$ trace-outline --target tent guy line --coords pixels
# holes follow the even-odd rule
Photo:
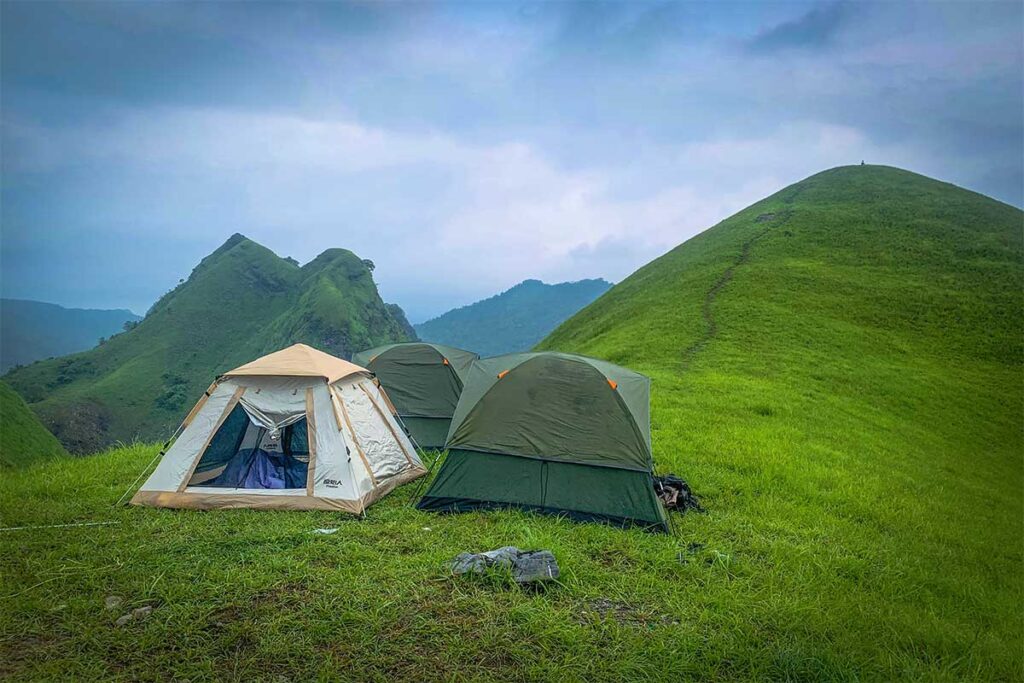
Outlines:
[[[73,523],[46,525],[36,525],[24,526],[6,527],[0,528],[0,532],[7,531],[30,530],[38,529],[57,528],[82,527],[88,526],[119,525],[121,521],[104,521],[102,522],[91,522]]]

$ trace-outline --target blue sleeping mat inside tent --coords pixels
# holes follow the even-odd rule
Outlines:
[[[273,453],[257,448],[240,450],[228,463],[224,471],[218,476],[199,485],[204,486],[226,488],[274,489],[293,489],[306,487],[308,464],[282,453]]]

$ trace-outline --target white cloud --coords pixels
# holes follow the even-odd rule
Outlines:
[[[171,225],[184,236],[208,236],[211,248],[237,229],[282,253],[308,260],[327,247],[343,246],[374,260],[385,295],[410,308],[415,319],[488,295],[530,276],[555,281],[601,276],[618,280],[654,257],[754,201],[818,170],[863,159],[905,164],[914,161],[907,152],[892,154],[873,145],[856,129],[813,122],[795,123],[757,137],[731,136],[644,151],[628,172],[610,165],[566,170],[538,148],[525,142],[471,143],[440,132],[413,133],[368,126],[349,119],[317,119],[213,109],[167,109],[127,112],[110,125],[90,128],[22,129],[19,163],[36,169],[95,165],[116,170],[120,178],[101,178],[82,186],[89,202],[112,207],[103,220],[131,231]],[[663,176],[625,197],[620,190],[626,175],[649,162]]]

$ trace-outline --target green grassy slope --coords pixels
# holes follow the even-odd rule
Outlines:
[[[0,468],[16,467],[67,454],[55,437],[47,431],[20,397],[5,383],[0,380]]]
[[[5,377],[60,440],[73,452],[88,452],[118,440],[165,438],[217,374],[264,354],[299,341],[344,357],[363,347],[409,338],[403,324],[381,300],[366,264],[348,250],[330,249],[302,267],[237,234],[201,262],[186,281],[160,299],[136,328],[114,337],[92,351],[34,364],[11,372]]]
[[[559,681],[710,680],[1019,680],[1022,672],[1021,445],[1020,432],[1020,211],[898,170],[870,168],[835,170],[772,197],[643,269],[577,316],[549,341],[629,364],[653,374],[654,453],[660,469],[685,474],[703,497],[708,514],[673,515],[673,535],[656,535],[511,513],[434,516],[408,507],[409,485],[370,509],[366,521],[327,512],[182,511],[110,507],[158,451],[135,446],[84,459],[54,461],[0,477],[0,522],[6,526],[105,521],[112,525],[0,532],[0,677],[16,680],[546,680]],[[510,545],[553,550],[562,568],[561,584],[543,592],[522,591],[498,580],[450,579],[444,563],[460,552]],[[114,626],[122,612],[147,604],[157,607],[147,619]],[[704,295],[712,290],[713,339],[705,340]],[[103,610],[105,596],[124,596],[126,609]],[[334,535],[311,534],[317,527],[340,527]],[[784,212],[785,224],[758,216]]]
[[[424,340],[473,351],[483,356],[490,356],[514,352],[527,351],[569,317],[607,291],[611,284],[600,278],[548,285],[537,280],[527,280],[497,295],[448,312],[438,317],[415,326],[417,335]]]
[[[711,622],[762,637],[771,655],[846,662],[853,672],[883,676],[942,673],[952,677],[1019,678],[1022,659],[1022,541],[1024,341],[1024,216],[1019,210],[956,187],[897,169],[867,166],[832,169],[792,186],[734,216],[644,267],[558,329],[540,346],[595,355],[652,375],[655,457],[661,469],[683,473],[706,500],[710,514],[684,523],[693,534],[726,544],[744,576],[720,598]],[[747,641],[733,654],[747,660],[769,656]]]

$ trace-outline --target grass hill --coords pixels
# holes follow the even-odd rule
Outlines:
[[[345,249],[329,249],[302,267],[237,233],[201,262],[184,282],[160,299],[137,326],[84,353],[36,363],[9,373],[6,378],[68,449],[77,453],[90,452],[118,440],[166,438],[216,375],[256,357],[299,341],[346,358],[355,350],[379,344],[409,339],[406,321],[380,299],[368,264]]]
[[[5,383],[0,380],[0,469],[22,466],[42,460],[68,454],[53,435],[49,433],[20,397]]]
[[[13,367],[30,363],[41,359],[61,356],[95,347],[99,340],[122,331],[125,324],[141,320],[139,316],[126,309],[111,310],[66,308],[58,305],[36,301],[0,298],[0,372],[5,372]]]
[[[588,279],[551,285],[536,280],[526,280],[495,296],[450,311],[438,317],[415,326],[417,335],[423,340],[452,346],[476,352],[483,356],[490,356],[529,350],[566,319],[609,289],[612,284],[602,279]]]
[[[729,633],[710,634],[703,651],[731,652],[733,663],[774,660],[819,677],[830,670],[854,678],[1019,679],[1024,648],[1022,529],[1024,369],[1024,215],[1020,210],[954,186],[894,168],[856,165],[822,172],[755,204],[647,265],[556,330],[540,347],[595,355],[643,371],[653,377],[653,422],[656,463],[684,475],[704,497],[711,514],[684,521],[685,534],[719,547],[738,567],[732,586],[674,586],[666,601],[707,606],[701,618]]]
[[[81,460],[62,459],[0,477],[0,518],[9,526],[103,521],[108,525],[4,532],[0,539],[0,675],[10,679],[455,680],[659,681],[698,680],[1020,680],[1024,662],[1022,602],[1021,271],[1021,211],[972,193],[902,171],[871,166],[835,169],[803,181],[747,209],[640,270],[556,331],[543,345],[593,353],[652,374],[654,453],[659,469],[684,474],[700,494],[707,514],[673,515],[673,534],[656,535],[515,513],[434,516],[408,507],[410,485],[371,508],[365,521],[329,512],[179,511],[110,507],[158,452],[156,446],[132,446]],[[544,591],[520,590],[501,580],[451,579],[444,564],[458,553],[505,546],[552,549],[563,570],[558,585]],[[145,605],[156,607],[150,617],[115,626],[120,614]],[[103,609],[108,595],[125,599],[120,609]],[[313,534],[321,526],[340,529],[333,535]]]

